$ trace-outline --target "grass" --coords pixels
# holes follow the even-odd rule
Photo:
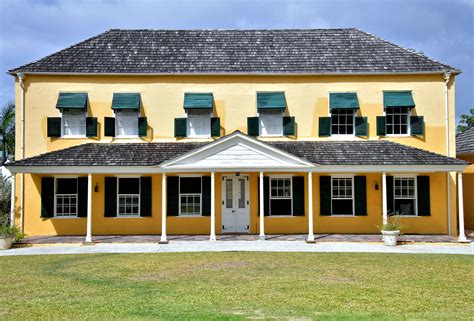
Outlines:
[[[130,254],[75,255],[0,257],[0,319],[167,319],[239,320],[244,319],[276,319],[281,320],[338,319],[470,319],[474,314],[474,256],[331,253],[171,253],[167,254]]]

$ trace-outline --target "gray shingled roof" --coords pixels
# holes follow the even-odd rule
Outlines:
[[[25,72],[66,73],[165,73],[191,73],[296,74],[346,73],[374,73],[442,72],[449,70],[456,73],[460,71],[415,52],[406,49],[357,29],[307,29],[267,30],[118,30],[114,29],[86,40],[34,62],[11,70],[10,73]]]
[[[474,127],[472,127],[456,137],[456,153],[457,155],[474,153]]]
[[[297,141],[295,142],[269,142],[268,144],[296,156],[321,165],[466,165],[467,162],[399,144],[387,141]],[[120,143],[116,144],[90,143],[48,153],[18,161],[7,166],[152,166],[177,157],[206,144],[207,143],[175,142],[167,143]]]

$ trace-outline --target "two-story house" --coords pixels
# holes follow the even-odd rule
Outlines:
[[[214,241],[217,234],[236,233],[258,234],[262,240],[269,234],[307,233],[309,242],[314,240],[314,233],[377,233],[377,227],[392,213],[400,214],[407,233],[458,235],[464,241],[463,214],[457,215],[456,173],[460,174],[468,163],[455,158],[455,126],[454,82],[459,70],[356,29],[316,29],[308,30],[110,30],[39,60],[8,71],[15,79],[17,144],[16,161],[7,166],[15,175],[13,216],[27,235],[85,235],[88,243],[94,235],[115,234],[161,234],[161,241],[166,243],[168,234],[207,234]]]

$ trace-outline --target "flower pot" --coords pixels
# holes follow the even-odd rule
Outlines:
[[[400,231],[396,230],[398,231],[381,231],[383,240],[385,245],[388,246],[396,246],[397,244],[398,237],[400,233]]]
[[[0,236],[0,250],[4,250],[9,249],[13,246],[12,245],[14,237],[12,236]]]

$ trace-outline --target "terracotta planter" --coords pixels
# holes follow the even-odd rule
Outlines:
[[[381,231],[383,240],[385,245],[388,246],[396,246],[397,244],[399,234],[400,236],[400,231],[398,230],[396,231]]]
[[[9,249],[12,247],[14,237],[12,236],[0,236],[0,250],[4,250]]]

